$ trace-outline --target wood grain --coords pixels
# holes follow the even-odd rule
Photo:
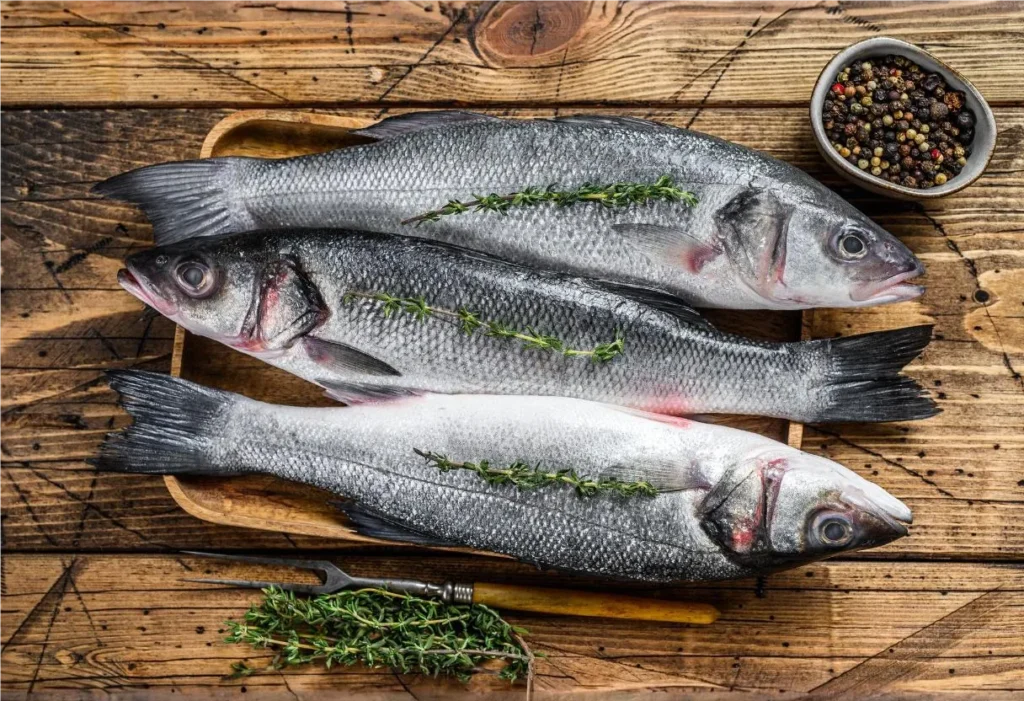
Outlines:
[[[822,68],[836,52],[852,42],[880,34],[893,35],[924,46],[969,78],[994,104],[1015,104],[1019,97],[1019,53],[1014,50],[1024,29],[1024,8],[1017,2],[886,3],[683,3],[431,2],[338,4],[264,1],[217,4],[84,2],[6,3],[3,8],[2,98],[8,107],[67,105],[258,105],[362,103],[591,104],[637,103],[682,106],[802,104]]]
[[[995,565],[853,562],[813,565],[771,577],[760,598],[752,581],[630,592],[635,595],[713,603],[723,616],[709,627],[662,624],[623,625],[612,620],[507,614],[512,621],[527,628],[530,645],[547,656],[539,662],[536,690],[540,698],[599,692],[610,698],[654,689],[687,694],[687,698],[731,698],[730,692],[742,692],[742,699],[790,698],[801,692],[845,691],[847,699],[885,693],[894,698],[927,697],[936,692],[974,691],[989,699],[1014,698],[1024,691],[1024,580],[1021,569]],[[8,555],[3,562],[3,690],[6,699],[31,691],[49,698],[91,698],[108,692],[162,698],[220,698],[246,691],[246,698],[311,698],[325,694],[358,694],[363,698],[438,698],[463,690],[458,684],[359,668],[292,670],[224,682],[231,662],[246,657],[254,666],[266,663],[265,653],[223,643],[224,619],[237,617],[259,596],[255,592],[179,581],[186,577],[274,577],[271,569],[177,556],[77,555]],[[339,561],[356,574],[555,585],[568,581],[509,561],[455,556],[425,558],[347,556]],[[467,691],[504,698],[522,698],[523,687],[510,688],[487,674],[476,676]],[[606,587],[604,582],[572,580],[575,586]]]
[[[134,209],[93,199],[87,192],[92,182],[140,164],[197,155],[204,135],[227,111],[128,110],[113,119],[108,111],[5,113],[4,125],[3,214],[4,293],[2,298],[4,529],[7,547],[54,549],[105,547],[148,549],[161,542],[168,547],[292,547],[280,534],[212,528],[177,510],[153,477],[93,474],[81,461],[93,454],[106,431],[126,421],[100,377],[103,367],[168,368],[172,327],[163,320],[141,322],[141,305],[117,287],[114,276],[124,252],[149,240],[149,227]],[[1024,365],[1020,333],[1021,285],[1014,285],[1024,266],[1024,210],[1019,206],[1024,184],[1024,108],[996,109],[1002,135],[991,168],[978,184],[955,196],[924,206],[878,200],[836,181],[804,138],[805,119],[800,109],[715,108],[700,111],[695,127],[787,159],[827,182],[904,240],[928,265],[928,293],[918,302],[890,307],[814,313],[815,335],[846,334],[918,323],[937,323],[935,341],[910,370],[932,390],[945,413],[929,421],[885,426],[824,426],[808,430],[804,447],[829,455],[905,499],[915,512],[914,535],[871,554],[879,556],[1019,559],[1024,549],[1024,438],[1024,392],[1016,375]],[[206,371],[213,379],[231,377],[244,392],[247,375],[265,366],[237,354],[218,349],[207,356]],[[654,117],[683,126],[697,110],[663,110]],[[125,247],[87,251],[108,236],[121,236]],[[282,385],[307,400],[319,400],[290,378]],[[980,285],[992,295],[984,306],[973,299]],[[296,538],[304,546],[330,547],[330,542]],[[544,116],[551,110],[516,110],[512,114]],[[42,478],[69,485],[68,495]],[[125,146],[129,133],[144,147]],[[142,516],[135,509],[143,502],[151,508]],[[118,521],[144,535],[126,533]],[[114,518],[99,516],[82,501]],[[351,113],[372,116],[372,108]],[[65,289],[55,287],[52,271]]]

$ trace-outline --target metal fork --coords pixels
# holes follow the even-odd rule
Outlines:
[[[446,582],[440,584],[405,579],[353,577],[330,561],[184,551],[185,555],[250,563],[291,567],[317,573],[321,584],[284,583],[254,580],[207,578],[188,578],[183,581],[253,588],[277,587],[287,591],[310,595],[329,594],[350,588],[379,588],[420,597],[437,599],[450,604],[482,604],[504,609],[553,614],[699,624],[710,624],[720,616],[716,608],[708,604],[582,591],[479,582],[474,584]]]

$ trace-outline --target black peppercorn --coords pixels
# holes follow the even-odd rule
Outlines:
[[[860,169],[886,180],[911,187],[927,188],[944,183],[961,171],[969,153],[969,143],[974,137],[974,115],[964,108],[965,95],[948,87],[940,73],[927,73],[919,66],[905,57],[888,56],[846,66],[839,72],[823,105],[821,119],[830,142],[841,157]]]

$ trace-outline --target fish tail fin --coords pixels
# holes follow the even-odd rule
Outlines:
[[[142,209],[152,224],[156,246],[164,245],[195,237],[215,235],[246,230],[254,226],[251,216],[232,194],[240,165],[248,159],[232,157],[224,157],[158,164],[144,167],[118,175],[94,185],[91,191],[105,197],[134,204]]]
[[[824,389],[829,399],[827,408],[813,419],[822,422],[881,422],[925,419],[941,412],[923,387],[911,378],[900,373],[902,369],[923,351],[931,339],[932,325],[922,325],[913,327],[810,342],[826,355],[827,378]]]
[[[110,370],[107,374],[110,387],[119,393],[121,404],[133,418],[133,424],[124,430],[108,434],[97,458],[91,461],[98,469],[106,471],[158,474],[192,473],[209,475],[238,473],[242,471],[213,465],[209,458],[214,440],[222,435],[230,409],[238,400],[237,396],[225,391],[209,388],[178,378],[155,373],[131,370]]]

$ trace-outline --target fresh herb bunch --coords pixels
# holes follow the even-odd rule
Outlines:
[[[326,666],[363,664],[368,667],[386,667],[398,672],[453,676],[465,682],[482,662],[495,658],[506,662],[498,675],[510,681],[532,677],[534,656],[520,636],[527,631],[507,623],[492,609],[481,604],[455,605],[379,589],[363,589],[306,597],[272,587],[264,590],[264,601],[251,607],[242,622],[226,621],[230,632],[225,642],[246,643],[258,648],[270,648],[276,653],[267,668],[274,669],[319,662]],[[243,663],[235,663],[233,677],[248,676],[258,670]]]
[[[386,318],[397,312],[405,312],[422,321],[431,316],[435,316],[452,320],[458,323],[466,335],[471,335],[482,328],[488,336],[517,339],[528,347],[559,353],[568,357],[588,357],[597,362],[606,362],[624,352],[624,339],[618,331],[614,340],[607,343],[599,344],[590,350],[567,347],[564,342],[556,337],[538,332],[531,328],[522,331],[511,328],[499,322],[482,320],[477,314],[465,308],[451,311],[429,305],[423,297],[399,297],[384,293],[371,293],[349,292],[343,297],[344,302],[359,298],[383,302],[382,312]]]
[[[579,476],[574,470],[544,471],[540,467],[517,461],[507,467],[494,467],[488,461],[472,462],[454,462],[441,454],[414,449],[416,453],[434,465],[443,472],[459,469],[474,472],[491,485],[511,484],[523,490],[530,490],[545,486],[562,484],[571,486],[580,496],[589,497],[602,493],[612,492],[625,496],[641,496],[652,497],[658,494],[658,489],[647,481],[625,482],[613,478],[597,479]]]
[[[474,195],[472,200],[464,202],[452,200],[442,207],[402,221],[401,223],[419,225],[425,222],[436,222],[444,216],[456,215],[471,211],[480,212],[484,211],[505,214],[510,208],[551,202],[559,206],[567,206],[581,202],[593,202],[608,207],[623,207],[653,201],[680,201],[691,207],[698,203],[694,193],[677,188],[672,178],[664,174],[654,184],[636,183],[616,183],[608,185],[586,184],[574,190],[558,190],[555,185],[544,188],[527,188],[522,191],[505,194]]]

